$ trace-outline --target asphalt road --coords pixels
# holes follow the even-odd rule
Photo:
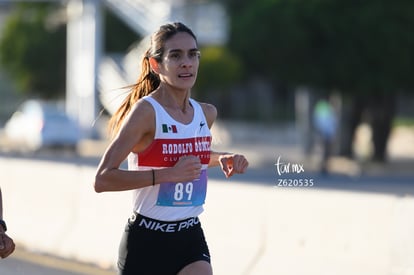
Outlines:
[[[117,273],[113,270],[103,269],[95,266],[59,258],[48,255],[44,255],[37,253],[31,252],[18,248],[12,255],[7,258],[0,261],[0,274],[5,275],[113,275]]]
[[[395,269],[408,264],[408,256],[414,253],[406,244],[413,243],[413,238],[408,235],[409,228],[414,228],[414,224],[408,218],[412,213],[412,197],[414,193],[414,176],[389,174],[384,173],[380,176],[369,176],[326,175],[306,172],[298,174],[290,173],[279,175],[273,162],[252,168],[244,175],[236,175],[232,181],[226,181],[223,185],[223,177],[219,169],[210,169],[209,178],[213,180],[209,190],[211,200],[203,217],[215,257],[216,274],[240,274],[333,274],[391,274],[396,275],[409,273],[396,272]],[[113,271],[104,270],[85,264],[68,261],[54,257],[17,251],[13,256],[0,262],[0,274],[11,275],[23,274],[62,275],[114,274]],[[97,166],[99,159],[93,157],[89,158],[67,155],[49,153],[32,156],[28,158],[35,163],[47,162],[71,164],[71,169],[92,168]],[[16,167],[27,165],[28,157],[6,154],[1,154],[0,158],[12,160]],[[298,186],[300,179],[312,180],[312,186]],[[235,242],[236,238],[227,234],[243,237],[250,235],[243,242],[242,249],[239,242]],[[301,259],[304,268],[299,267],[296,259]],[[230,217],[223,216],[222,212],[234,214]],[[227,227],[218,230],[220,224],[227,224]],[[49,172],[58,169],[48,165]],[[233,253],[233,257],[228,257],[229,250]],[[32,177],[33,170],[27,169]],[[392,239],[383,241],[384,236]],[[301,269],[309,271],[300,273]],[[378,258],[382,264],[377,264]],[[278,260],[277,266],[274,259]]]
[[[410,194],[414,196],[414,171],[411,173],[388,173],[385,171],[378,175],[366,174],[355,176],[337,173],[323,174],[313,171],[305,171],[301,173],[288,173],[279,175],[274,162],[268,160],[267,163],[263,164],[258,167],[249,167],[248,172],[244,175],[236,175],[237,181],[242,183],[249,184],[272,186],[282,189],[287,189],[291,188],[302,189],[340,190],[363,192],[380,193],[398,195]],[[98,157],[82,157],[67,152],[63,154],[61,151],[47,151],[30,156],[11,153],[0,153],[0,157],[26,160],[51,161],[55,163],[63,163],[74,164],[81,166],[97,167],[100,160]],[[213,179],[223,179],[222,172],[218,169],[209,169],[209,178]],[[304,179],[312,180],[313,184],[305,187]],[[125,161],[123,168],[128,167]],[[302,187],[300,184],[299,179],[302,179]]]

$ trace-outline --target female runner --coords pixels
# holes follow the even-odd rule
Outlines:
[[[127,224],[120,244],[118,264],[119,274],[127,275],[148,274],[154,275],[183,274],[212,274],[209,251],[198,216],[202,212],[207,188],[207,167],[220,166],[227,178],[237,173],[244,173],[248,165],[246,158],[242,155],[227,153],[211,152],[211,138],[210,129],[217,115],[217,110],[213,105],[197,102],[190,97],[190,91],[196,81],[200,56],[196,38],[192,31],[182,23],[173,23],[161,26],[151,37],[151,44],[142,61],[142,72],[131,92],[111,119],[110,124],[113,134],[113,139],[105,152],[97,170],[94,187],[96,192],[134,190],[133,213]],[[128,170],[120,170],[120,165],[128,157]]]

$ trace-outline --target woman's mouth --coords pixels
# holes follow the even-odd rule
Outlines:
[[[189,73],[182,73],[184,74],[179,74],[178,77],[181,78],[188,78],[193,76],[193,74]]]

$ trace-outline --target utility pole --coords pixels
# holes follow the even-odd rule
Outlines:
[[[84,137],[91,137],[93,134],[92,127],[98,113],[97,94],[97,79],[102,48],[102,23],[101,0],[67,0],[67,65],[66,88],[66,110],[69,115],[78,122],[82,129]]]

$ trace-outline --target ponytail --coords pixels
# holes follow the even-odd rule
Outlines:
[[[129,86],[130,89],[131,87],[131,91],[116,112],[114,113],[109,122],[109,130],[113,138],[119,131],[123,121],[130,111],[135,103],[141,98],[148,95],[155,90],[159,86],[160,82],[159,76],[153,72],[152,72],[149,61],[149,50],[148,50],[142,61],[142,71],[140,75],[136,84]]]

